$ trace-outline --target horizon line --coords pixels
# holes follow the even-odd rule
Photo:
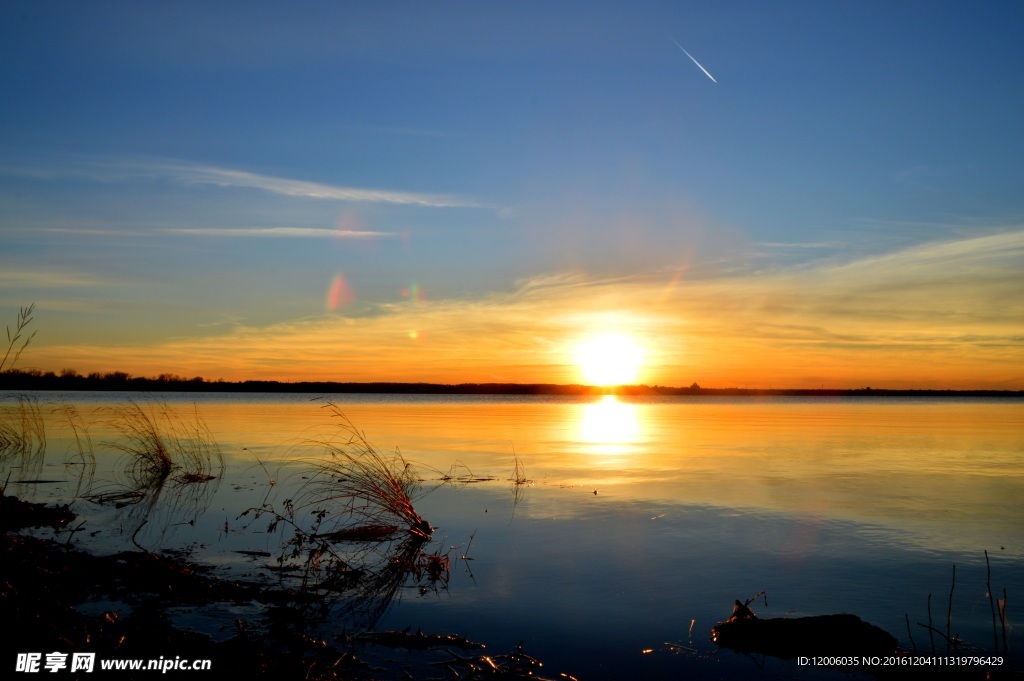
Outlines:
[[[997,396],[1024,395],[1024,389],[966,388],[874,388],[870,386],[854,387],[791,387],[785,388],[731,387],[704,387],[695,382],[689,386],[672,386],[652,384],[592,385],[577,383],[466,382],[450,383],[423,381],[370,381],[247,379],[239,380],[209,379],[199,376],[190,378],[167,373],[152,377],[134,376],[126,372],[93,372],[89,374],[44,372],[37,369],[9,369],[0,374],[3,379],[13,379],[14,384],[72,384],[85,382],[105,390],[117,391],[129,384],[150,387],[154,385],[176,392],[200,392],[211,387],[213,391],[236,392],[260,392],[245,388],[259,385],[278,388],[270,392],[287,392],[287,388],[307,388],[296,392],[309,392],[311,387],[327,388],[334,387],[336,392],[358,393],[387,392],[398,394],[558,394],[640,396],[644,395],[701,394],[806,396],[877,395],[899,396],[904,395]],[[18,390],[26,387],[0,385],[0,390]],[[68,389],[69,385],[59,385],[63,389]],[[40,390],[53,389],[36,386]]]

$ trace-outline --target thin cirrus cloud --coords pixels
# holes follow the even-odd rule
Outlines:
[[[184,164],[167,164],[160,166],[152,166],[154,170],[164,173],[169,177],[187,184],[205,184],[229,187],[252,188],[292,197],[327,200],[412,205],[430,207],[480,207],[478,203],[465,199],[446,195],[348,187],[262,175],[243,171],[207,166]]]
[[[66,159],[47,168],[4,166],[0,171],[38,179],[49,179],[63,176],[80,178],[107,183],[122,183],[143,180],[163,180],[186,185],[201,185],[258,190],[286,197],[347,202],[379,203],[438,208],[484,208],[488,206],[469,198],[452,195],[385,189],[351,187],[280,177],[209,165],[162,159],[97,159]]]
[[[315,239],[371,239],[392,238],[400,235],[391,232],[341,229],[276,226],[277,227],[167,227],[152,229],[100,229],[88,227],[45,227],[38,231],[57,234],[72,234],[78,236],[118,237],[152,237],[160,235],[223,238],[292,238]]]
[[[70,272],[66,270],[53,268],[24,267],[5,265],[0,271],[0,287],[10,290],[23,288],[28,289],[74,289],[115,284],[116,281],[108,277],[95,274]]]
[[[262,238],[302,238],[325,239],[367,239],[390,238],[398,235],[388,232],[316,228],[290,227],[249,227],[231,228],[209,227],[197,227],[195,228],[167,228],[160,231],[164,233],[173,235],[227,238],[241,237]]]

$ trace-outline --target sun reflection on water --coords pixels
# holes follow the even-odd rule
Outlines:
[[[583,405],[579,421],[578,439],[585,444],[588,452],[606,455],[625,455],[635,450],[642,434],[636,405],[619,401],[614,395],[606,395],[601,401]]]

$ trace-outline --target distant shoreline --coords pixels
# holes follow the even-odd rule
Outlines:
[[[851,389],[828,389],[784,388],[780,389],[679,387],[637,385],[629,386],[603,387],[569,384],[472,383],[450,384],[415,382],[352,382],[312,381],[292,382],[251,380],[245,381],[207,381],[198,377],[190,379],[166,375],[156,378],[135,377],[119,372],[103,375],[57,374],[14,370],[0,374],[0,390],[27,391],[121,391],[168,392],[389,394],[488,395],[586,396],[591,395],[658,396],[752,396],[839,397],[969,397],[1024,398],[1024,390],[878,389],[868,387]]]

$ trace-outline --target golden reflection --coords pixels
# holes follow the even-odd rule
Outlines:
[[[579,440],[588,445],[587,450],[601,454],[625,454],[635,447],[641,437],[641,428],[636,405],[619,401],[614,395],[606,395],[601,401],[583,405],[579,423]]]

